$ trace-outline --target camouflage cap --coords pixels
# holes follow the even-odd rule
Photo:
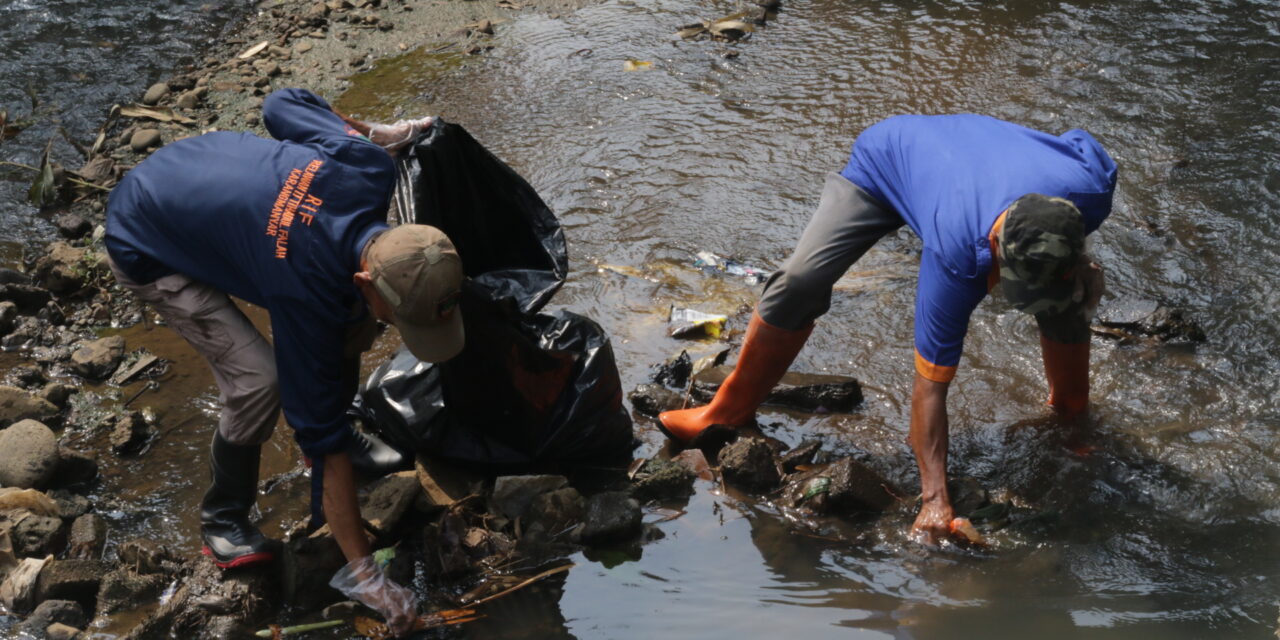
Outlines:
[[[1007,299],[1019,310],[1030,314],[1063,312],[1071,305],[1074,288],[1073,274],[1084,248],[1084,229],[1082,217],[1076,206],[1066,199],[1033,193],[1021,197],[1009,207],[997,240],[1000,253],[1000,280]]]

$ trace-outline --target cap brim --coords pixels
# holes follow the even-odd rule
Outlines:
[[[458,355],[465,343],[465,335],[461,309],[455,309],[447,322],[436,325],[414,325],[397,319],[396,326],[404,343],[411,353],[421,361],[433,363],[444,362]]]
[[[1027,314],[1050,313],[1059,313],[1066,310],[1071,304],[1074,283],[1068,280],[1050,285],[1034,287],[1029,287],[1020,283],[1012,284],[1006,279],[1003,289],[1006,298],[1014,308]]]

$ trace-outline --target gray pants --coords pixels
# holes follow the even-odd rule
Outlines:
[[[904,221],[898,214],[880,204],[877,200],[839,174],[828,173],[819,205],[792,254],[780,269],[770,276],[758,306],[758,314],[769,324],[783,329],[796,330],[806,327],[829,310],[832,291],[837,280],[880,239],[903,225]]]
[[[276,366],[272,347],[225,293],[180,274],[166,276],[148,284],[139,284],[131,280],[112,263],[111,268],[118,282],[156,310],[170,327],[195,348],[209,363],[219,389],[222,408],[218,428],[223,438],[235,445],[253,445],[265,443],[271,436],[279,417],[281,406],[278,392]]]

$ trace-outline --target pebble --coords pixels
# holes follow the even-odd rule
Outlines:
[[[142,152],[152,147],[159,147],[162,143],[161,132],[157,129],[142,129],[133,133],[129,141],[130,148],[135,152]]]
[[[180,95],[174,104],[179,108],[188,109],[193,109],[199,107],[208,91],[206,87],[198,87]]]
[[[143,104],[150,105],[156,105],[169,93],[170,87],[164,83],[157,83],[148,88],[142,99]]]
[[[312,43],[307,41],[303,41],[296,45],[294,49],[296,53],[301,54],[311,51],[315,47]]]

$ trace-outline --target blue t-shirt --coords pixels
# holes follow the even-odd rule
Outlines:
[[[158,150],[125,176],[109,197],[105,243],[113,261],[129,278],[143,284],[176,272],[264,308],[270,313],[281,400],[286,418],[304,452],[313,458],[344,449],[351,433],[344,415],[351,398],[342,382],[346,330],[352,323],[368,320],[364,302],[351,278],[359,269],[360,252],[370,236],[386,228],[385,218],[395,179],[394,163],[386,151],[349,128],[320,97],[303,90],[287,89],[270,94],[263,103],[263,122],[276,141],[245,133],[217,132],[177,141]]]
[[[916,368],[924,377],[941,382],[951,380],[959,361],[971,312],[988,292],[988,280],[993,264],[989,235],[998,217],[1018,198],[1031,192],[1070,199],[1080,209],[1087,234],[1093,232],[1110,213],[1117,172],[1116,165],[1090,133],[1075,128],[1057,137],[986,116],[967,114],[942,116],[903,115],[889,118],[866,129],[855,141],[849,163],[840,174],[898,213],[924,243],[918,286],[915,317]]]

